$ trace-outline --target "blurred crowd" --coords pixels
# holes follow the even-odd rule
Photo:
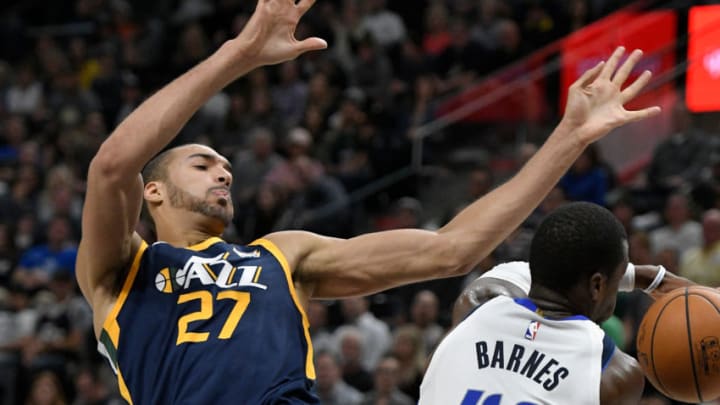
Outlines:
[[[256,70],[211,99],[181,132],[175,143],[200,142],[215,147],[233,162],[235,219],[224,239],[244,243],[277,229],[304,229],[345,238],[362,232],[407,227],[436,228],[471,201],[488,192],[510,173],[498,174],[492,165],[479,165],[456,175],[467,180],[467,190],[440,213],[429,213],[413,177],[358,202],[351,196],[372,182],[409,164],[415,129],[433,120],[438,100],[610,12],[624,2],[603,0],[428,0],[388,2],[381,0],[321,0],[298,27],[298,38],[314,35],[328,39],[329,49],[274,67]],[[113,128],[153,91],[206,57],[224,41],[239,33],[252,11],[255,1],[227,0],[185,0],[148,2],[116,0],[9,1],[0,10],[0,404],[120,404],[114,377],[97,352],[90,310],[78,290],[74,275],[86,170],[94,153]],[[674,133],[658,145],[646,170],[632,184],[623,183],[594,148],[584,154],[532,216],[466,279],[441,280],[400,288],[370,297],[331,302],[312,302],[308,311],[316,354],[318,392],[324,404],[415,404],[427,357],[448,327],[451,304],[466,282],[499,262],[526,259],[532,234],[544,214],[569,200],[591,201],[611,208],[628,230],[633,263],[656,263],[706,285],[720,286],[720,155],[713,125],[706,119],[698,125],[680,103],[673,113]],[[632,293],[621,297],[615,324],[608,326],[620,346],[633,353],[634,331],[648,300]],[[511,167],[518,168],[530,157],[538,145],[524,144],[517,148]],[[137,229],[148,241],[154,240],[153,227],[144,217]]]

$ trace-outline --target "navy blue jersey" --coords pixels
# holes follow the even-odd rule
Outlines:
[[[260,240],[248,246],[231,245],[218,238],[211,238],[190,248],[177,248],[161,242],[148,247],[144,242],[137,254],[115,305],[104,324],[99,347],[109,360],[118,377],[121,392],[128,402],[136,404],[311,404],[319,402],[313,392],[315,375],[307,318],[296,296],[288,264],[281,252],[269,240]]]

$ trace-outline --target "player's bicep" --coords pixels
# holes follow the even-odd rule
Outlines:
[[[78,250],[77,273],[78,282],[83,292],[88,299],[99,284],[109,282],[108,277],[129,261],[135,247],[139,246],[140,238],[134,231],[140,214],[142,203],[142,181],[139,176],[126,184],[119,184],[107,181],[91,170],[88,177],[88,184],[82,219],[82,239]]]
[[[312,285],[312,296],[316,298],[335,298],[370,294],[404,284],[435,278],[452,276],[458,273],[457,259],[452,253],[453,247],[446,237],[433,232],[413,229],[405,229],[363,235],[346,240],[325,237],[304,233],[287,233],[283,232],[270,236],[277,242],[292,251],[299,246],[307,246],[302,251],[291,256],[300,257],[297,263],[295,278],[303,283]]]

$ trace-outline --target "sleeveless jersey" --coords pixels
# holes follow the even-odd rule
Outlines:
[[[596,324],[583,316],[555,319],[544,318],[531,300],[498,296],[480,306],[456,327],[439,345],[432,358],[420,389],[420,405],[519,405],[552,404],[592,405],[600,403],[600,382],[602,370],[612,356],[615,346]]]
[[[122,395],[130,404],[314,404],[319,402],[313,391],[315,375],[307,318],[296,296],[287,261],[271,241],[261,239],[247,246],[229,244],[218,238],[212,238],[190,248],[177,248],[161,241],[148,247],[144,242],[137,254],[116,303],[104,324],[99,343],[100,350],[109,360],[117,376]]]

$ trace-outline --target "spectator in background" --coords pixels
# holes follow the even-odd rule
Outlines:
[[[398,387],[402,392],[410,397],[416,402],[419,397],[419,390],[425,370],[426,363],[425,350],[422,336],[420,330],[413,325],[405,325],[396,329],[393,335],[393,341],[391,353],[398,361],[399,369],[399,374]]]
[[[680,275],[685,277],[700,284],[712,287],[720,287],[720,210],[716,209],[712,209],[705,212],[702,219],[703,245],[689,249],[682,255],[680,269]]]
[[[56,374],[51,371],[41,371],[33,378],[27,398],[24,405],[67,405],[66,396],[60,379]]]
[[[649,236],[643,232],[636,232],[629,235],[628,241],[629,245],[629,258],[631,263],[653,263],[653,258]]]
[[[39,220],[44,223],[48,223],[54,216],[63,216],[69,218],[75,229],[79,229],[82,207],[82,198],[78,195],[77,190],[81,189],[74,174],[69,166],[62,164],[53,167],[48,171],[43,189],[39,195],[37,211]]]
[[[707,160],[708,144],[706,140],[693,125],[692,117],[685,106],[684,100],[679,100],[672,109],[672,120],[673,132],[669,137],[658,143],[654,150],[647,174],[648,180],[652,190],[662,198],[670,192],[690,185],[699,178],[703,167]]]
[[[316,352],[336,350],[334,337],[328,328],[328,310],[327,306],[323,301],[311,300],[308,305],[307,314],[309,325],[309,330],[313,347]]]
[[[77,72],[68,69],[64,69],[53,76],[51,86],[47,98],[47,105],[50,110],[56,113],[60,124],[65,127],[71,127],[80,124],[85,116],[91,112],[100,110],[100,102],[96,95],[90,91],[80,88]]]
[[[358,391],[344,382],[341,377],[340,365],[337,357],[330,352],[317,352],[315,356],[317,379],[316,381],[317,393],[322,405],[358,405],[362,399],[362,394]]]
[[[234,202],[238,205],[243,205],[248,203],[252,197],[256,194],[261,183],[267,174],[283,162],[282,157],[275,153],[275,142],[273,133],[267,128],[260,127],[253,130],[249,135],[250,145],[249,149],[242,149],[235,155],[232,162],[233,168],[233,185],[232,183]]]
[[[398,360],[394,357],[390,356],[385,356],[380,361],[374,372],[374,390],[364,396],[361,405],[412,405],[417,403],[398,389],[398,384],[400,368]]]
[[[670,248],[666,248],[656,253],[653,261],[652,262],[665,267],[669,271],[674,274],[680,274],[679,264],[680,256],[677,250]]]
[[[0,220],[14,222],[18,220],[20,216],[26,213],[33,214],[37,205],[37,197],[42,185],[41,170],[34,165],[24,164],[16,168],[16,173],[8,191],[5,195],[0,194]]]
[[[357,328],[353,326],[340,326],[335,333],[338,340],[342,374],[342,379],[348,384],[361,392],[367,392],[371,390],[373,386],[373,379],[369,372],[363,367],[362,360],[364,356],[365,348],[361,331]]]
[[[17,270],[13,276],[14,280],[27,289],[36,290],[48,287],[48,283],[54,275],[65,272],[74,273],[77,248],[72,238],[72,231],[71,224],[68,218],[56,215],[47,225],[47,243],[31,247],[21,256]]]
[[[25,63],[18,67],[14,84],[9,87],[5,95],[8,113],[23,115],[29,115],[36,111],[42,104],[44,95],[44,91],[41,82],[37,80],[34,69],[30,63]]]
[[[365,349],[362,361],[363,365],[366,370],[374,370],[379,360],[391,346],[392,338],[387,324],[375,317],[368,309],[369,304],[367,298],[361,297],[343,299],[340,301],[341,309],[345,324],[352,325],[358,328],[362,334]],[[334,335],[335,340],[338,341],[338,336]]]
[[[124,72],[121,77],[122,81],[121,96],[121,102],[117,114],[112,121],[109,121],[112,127],[116,127],[121,122],[141,103],[143,94],[140,86],[139,79],[135,74],[128,72]]]
[[[521,30],[517,23],[511,19],[501,19],[495,24],[491,33],[495,43],[495,45],[492,50],[486,52],[488,60],[482,73],[488,73],[493,72],[521,58],[527,52],[523,44]]]
[[[327,175],[317,162],[306,156],[299,156],[291,161],[292,179],[288,184],[291,196],[288,200],[285,211],[279,219],[277,226],[281,229],[302,229],[337,237],[343,237],[348,235],[349,227],[348,197],[341,183],[335,178]]]
[[[450,32],[452,40],[451,44],[440,54],[433,58],[433,70],[437,76],[443,78],[440,82],[440,92],[458,90],[470,84],[475,77],[479,74],[488,73],[487,62],[485,57],[486,53],[483,47],[472,39],[468,25],[462,18],[454,18],[450,24]]]
[[[13,230],[9,222],[4,223],[0,222],[0,287],[9,285],[14,270],[15,270],[18,260],[18,252],[15,246],[15,242],[12,235]]]
[[[594,203],[603,206],[606,204],[606,195],[609,190],[609,174],[601,163],[596,146],[590,146],[578,158],[566,175],[560,180],[559,184],[570,201],[585,201]]]
[[[392,66],[383,49],[378,46],[376,38],[366,34],[361,40],[356,43],[354,54],[355,58],[350,76],[352,85],[362,90],[365,95],[372,101],[377,102],[384,106],[389,105],[391,93],[390,92],[390,86],[393,76]]]
[[[614,215],[623,226],[625,230],[627,235],[632,235],[635,231],[635,227],[633,223],[633,220],[635,216],[635,209],[630,200],[626,198],[621,197],[609,206],[611,210]],[[674,272],[672,273],[678,274]]]
[[[449,15],[446,4],[442,2],[435,2],[430,4],[426,11],[425,22],[426,29],[422,45],[425,54],[432,57],[441,54],[450,44],[452,40],[448,27]]]
[[[243,241],[251,241],[278,229],[278,223],[287,202],[287,194],[281,186],[266,181],[261,184],[249,204],[240,207],[233,221],[239,235]]]
[[[39,238],[36,232],[37,221],[33,212],[28,210],[25,210],[15,214],[18,215],[15,225],[15,230],[13,239],[18,252],[22,252],[21,257],[27,253],[26,250],[37,243],[38,243]]]
[[[100,376],[96,369],[85,367],[78,372],[74,379],[76,396],[71,405],[124,405],[125,401],[115,395],[111,394],[105,384],[100,380]]]
[[[18,161],[21,146],[27,137],[27,126],[23,117],[19,115],[10,115],[2,121],[2,141],[0,144],[0,161],[12,164]]]
[[[24,386],[22,379],[24,376],[21,359],[21,351],[25,342],[32,337],[39,312],[31,306],[30,294],[17,284],[7,284],[7,289],[0,288],[0,323],[0,404],[13,404],[17,403],[15,399],[19,399],[22,393],[17,389]]]
[[[371,35],[375,42],[385,49],[388,49],[399,44],[405,39],[406,33],[406,29],[403,19],[398,15],[392,11],[387,9],[386,0],[368,0],[362,4],[368,9],[361,23],[361,27]]]
[[[472,169],[468,174],[466,186],[466,194],[460,202],[455,204],[444,216],[443,222],[447,221],[463,209],[470,203],[490,192],[495,185],[495,179],[492,171],[488,166],[480,165]]]
[[[678,251],[681,256],[687,251],[692,248],[699,247],[702,243],[702,226],[697,222],[692,220],[689,206],[690,202],[687,196],[679,193],[675,193],[668,196],[665,204],[664,215],[666,225],[650,232],[651,249],[654,254],[666,249],[673,249]]]
[[[271,88],[271,94],[276,111],[282,116],[288,126],[294,126],[298,124],[302,118],[305,110],[308,94],[308,86],[306,82],[301,79],[297,61],[292,60],[279,65],[279,83]]]
[[[413,325],[417,327],[422,337],[425,358],[430,355],[443,336],[445,331],[437,322],[439,313],[439,303],[437,295],[433,292],[429,290],[422,290],[417,293],[414,298],[410,310],[410,317]]]
[[[92,327],[92,314],[89,307],[84,299],[75,293],[74,275],[68,271],[61,271],[53,274],[49,286],[50,293],[49,300],[41,307],[33,335],[23,342],[23,361],[31,370],[52,369],[65,378],[68,365],[77,363],[86,353],[85,343]]]

